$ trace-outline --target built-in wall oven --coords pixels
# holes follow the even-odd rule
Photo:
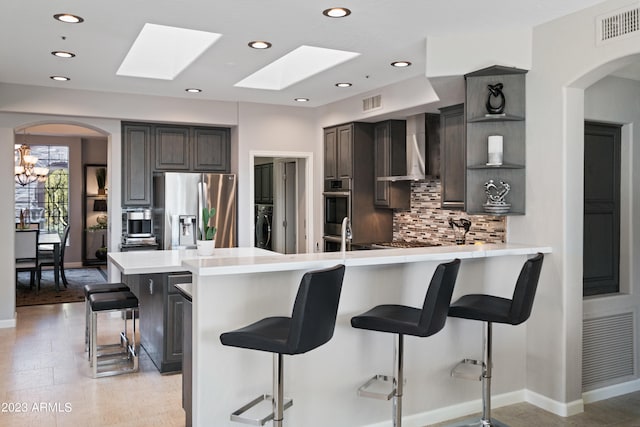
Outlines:
[[[323,232],[324,248],[325,252],[336,251],[340,249],[341,235],[341,229],[343,218],[347,217],[351,218],[351,208],[352,204],[351,183],[351,179],[340,179],[336,180],[325,180],[324,190],[323,194],[324,200],[324,227]]]

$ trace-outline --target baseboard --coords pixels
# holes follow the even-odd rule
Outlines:
[[[408,416],[402,417],[403,427],[420,427],[470,415],[481,411],[482,407],[482,402],[480,398],[472,401],[469,401]],[[525,391],[521,390],[492,396],[491,404],[493,408],[497,408],[517,403],[523,402],[525,397]],[[392,427],[392,421],[388,420],[380,423],[372,424],[363,427]]]
[[[640,390],[640,379],[630,381],[605,387],[589,391],[582,394],[583,401],[586,403],[590,403],[614,397],[638,391]]]
[[[566,417],[580,413],[584,411],[584,403],[583,399],[579,399],[572,402],[565,403],[554,400],[533,391],[527,390],[525,393],[525,401],[533,405],[562,417]]]
[[[0,320],[0,329],[7,328],[15,328],[17,324],[17,313],[14,313],[14,317],[11,319]]]

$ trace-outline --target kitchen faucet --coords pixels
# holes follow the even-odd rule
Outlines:
[[[345,252],[346,250],[346,242],[347,240],[351,241],[352,239],[352,233],[350,221],[348,217],[344,217],[342,221],[341,232],[341,252]]]

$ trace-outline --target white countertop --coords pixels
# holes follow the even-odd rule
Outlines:
[[[262,249],[248,247],[246,248],[218,248],[214,250],[214,255],[210,257],[204,257],[198,256],[195,249],[137,251],[127,252],[112,252],[108,253],[108,259],[119,269],[122,274],[127,275],[159,273],[165,273],[190,270],[184,265],[187,260],[196,260],[207,258],[213,258],[217,260],[226,260],[233,263],[233,259],[242,258],[246,258],[253,259],[260,256],[267,256],[271,257],[278,256],[279,254]]]
[[[205,276],[277,271],[284,271],[321,268],[338,263],[342,263],[348,266],[357,266],[393,264],[428,261],[443,261],[455,258],[466,259],[499,256],[534,254],[538,252],[551,253],[551,247],[509,243],[504,244],[492,244],[412,248],[367,250],[342,253],[336,252],[282,255],[278,253],[252,247],[219,249],[215,249],[214,255],[205,257],[197,255],[195,250],[143,251],[109,253],[108,257],[123,275],[173,272],[178,271],[190,271],[195,274]]]
[[[515,255],[525,255],[539,253],[551,253],[551,247],[520,244],[507,243],[503,244],[456,245],[419,248],[407,248],[352,251],[344,253],[336,252],[282,255],[271,252],[267,255],[254,256],[220,257],[216,256],[191,259],[185,259],[182,265],[191,272],[202,276],[281,271],[299,270],[328,267],[340,263],[350,266],[358,266],[394,264],[429,261],[446,261],[456,258],[463,259]]]

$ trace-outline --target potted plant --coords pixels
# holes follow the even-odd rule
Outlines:
[[[215,235],[217,231],[216,227],[210,225],[210,220],[216,215],[216,208],[203,208],[202,213],[202,227],[200,231],[201,239],[197,241],[197,251],[198,255],[208,256],[212,255],[215,247]]]
[[[106,185],[106,168],[101,167],[101,168],[96,169],[96,172],[95,172],[98,189],[98,195],[105,195],[106,193],[105,187]]]

